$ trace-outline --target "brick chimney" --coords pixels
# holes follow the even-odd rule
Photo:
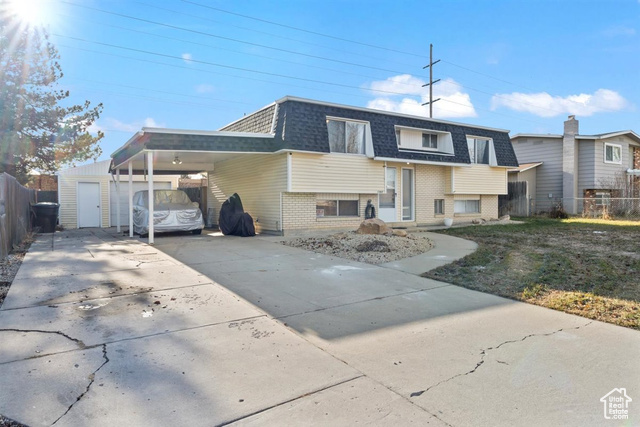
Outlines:
[[[575,115],[569,115],[568,118],[564,123],[563,143],[562,147],[563,159],[563,204],[566,211],[571,214],[577,213],[577,204],[576,197],[581,197],[577,194],[578,164],[578,147],[576,137],[579,132],[579,121],[575,119]]]

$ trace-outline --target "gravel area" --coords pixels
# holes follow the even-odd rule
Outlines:
[[[34,239],[32,236],[28,236],[20,245],[14,247],[14,250],[6,257],[0,261],[0,307],[1,307],[8,292],[13,280],[19,269],[23,259],[26,253]],[[0,427],[4,426],[1,423]]]
[[[0,427],[29,427],[25,425],[0,415]]]
[[[417,255],[428,251],[433,247],[433,243],[426,237],[421,237],[410,234],[406,237],[379,235],[358,234],[354,232],[346,232],[326,236],[297,238],[281,242],[285,245],[303,249],[322,254],[340,257],[371,264],[380,264]]]

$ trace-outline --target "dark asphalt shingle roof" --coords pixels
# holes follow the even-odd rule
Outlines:
[[[328,133],[326,122],[327,116],[366,121],[370,123],[375,156],[379,157],[396,158],[400,160],[410,160],[467,164],[470,162],[466,139],[466,135],[493,138],[498,166],[519,166],[507,132],[465,125],[435,121],[379,112],[293,100],[284,100],[279,106],[275,135],[277,140],[282,142],[281,148],[329,153]],[[449,132],[452,134],[455,156],[444,156],[427,153],[402,151],[398,149],[395,133],[395,125]]]

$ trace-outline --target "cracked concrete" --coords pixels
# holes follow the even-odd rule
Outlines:
[[[638,332],[484,294],[416,276],[427,266],[438,265],[473,250],[457,241],[448,254],[446,237],[438,240],[437,252],[383,268],[321,255],[279,245],[274,237],[243,238],[204,236],[158,237],[153,248],[134,240],[123,240],[105,230],[74,230],[49,236],[34,243],[0,313],[0,331],[4,351],[0,356],[0,413],[32,426],[119,425],[280,425],[284,418],[294,424],[350,425],[365,422],[381,425],[587,425],[602,423],[601,397],[615,387],[626,387],[632,397],[640,387],[640,340]],[[630,424],[640,423],[638,412],[633,412]]]
[[[69,413],[76,403],[77,403],[88,393],[95,381],[95,377],[98,371],[100,371],[109,361],[107,354],[107,348],[106,344],[102,344],[102,353],[104,361],[97,369],[90,374],[88,378],[89,382],[86,388],[77,398],[67,409],[66,411],[51,424],[53,426],[65,416]]]

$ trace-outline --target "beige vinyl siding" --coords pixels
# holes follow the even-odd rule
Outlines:
[[[470,167],[453,167],[453,174],[452,193],[475,194],[494,195],[507,194],[507,168],[496,168],[485,165],[474,165]]]
[[[613,186],[620,186],[620,178],[627,176],[623,173],[630,167],[631,161],[629,154],[629,145],[635,145],[627,136],[619,136],[599,141],[595,141],[594,146],[594,186],[589,188],[609,188]],[[605,143],[621,146],[621,164],[605,163]],[[585,141],[580,141],[580,150],[581,148]]]
[[[291,191],[309,193],[346,193],[369,194],[384,190],[384,164],[373,160],[365,156],[344,154],[322,154],[292,153],[291,166]]]
[[[59,175],[58,180],[59,201],[60,205],[59,212],[59,221],[62,226],[70,229],[77,228],[77,210],[78,206],[77,201],[77,187],[79,182],[96,183],[100,183],[101,217],[101,227],[108,227],[110,218],[109,199],[109,185],[110,175],[102,176],[64,175]]]
[[[222,203],[236,192],[240,197],[245,211],[253,217],[257,231],[270,230],[275,231],[281,229],[281,192],[286,191],[287,181],[287,175],[286,154],[276,155],[242,154],[235,158],[215,164],[213,171],[208,172],[209,182],[209,188],[208,207],[214,209],[215,223],[217,221]]]

